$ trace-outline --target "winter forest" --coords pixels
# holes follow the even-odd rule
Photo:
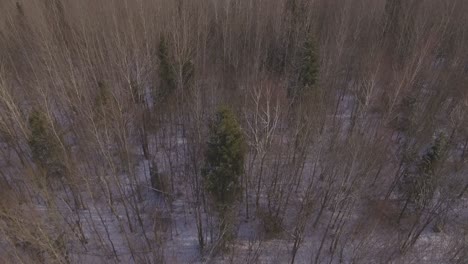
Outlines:
[[[370,264],[374,263],[468,264],[468,0],[0,0],[0,263],[84,263],[175,263]]]

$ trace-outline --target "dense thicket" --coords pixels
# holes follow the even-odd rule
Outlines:
[[[468,250],[467,204],[468,186],[466,153],[468,145],[468,1],[462,0],[251,0],[190,1],[186,0],[119,0],[109,1],[79,0],[22,1],[2,0],[0,22],[0,263],[168,263],[217,262],[366,263],[465,263]],[[232,205],[222,215],[215,203]]]

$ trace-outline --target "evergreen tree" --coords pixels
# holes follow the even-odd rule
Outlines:
[[[109,101],[110,97],[110,93],[106,85],[102,81],[98,81],[97,86],[98,84],[98,94],[96,98],[95,103],[96,107],[100,107],[99,108],[107,105]]]
[[[389,35],[390,38],[394,38],[396,33],[398,33],[399,29],[399,23],[398,19],[402,9],[402,0],[386,0],[385,4],[384,25],[384,34]]]
[[[187,61],[183,63],[182,69],[183,83],[185,89],[193,84],[194,77],[195,73],[194,65],[192,61],[193,60],[187,60]]]
[[[29,125],[31,132],[29,140],[29,144],[34,162],[41,167],[46,170],[48,175],[57,176],[63,175],[65,167],[60,160],[60,153],[59,142],[56,141],[49,128],[44,113],[37,111],[33,111],[30,116],[29,121]]]
[[[168,44],[164,37],[161,37],[158,49],[159,69],[160,85],[159,90],[155,96],[157,100],[163,99],[171,93],[176,89],[176,80],[174,70],[172,65],[170,61],[170,57],[169,53]]]
[[[144,91],[142,91],[142,88],[137,81],[133,80],[130,83],[130,90],[132,98],[133,101],[138,104],[144,103],[145,100],[144,95]]]
[[[111,103],[112,95],[107,85],[102,81],[98,81],[97,84],[98,88],[98,92],[96,97],[95,99],[94,112],[95,117],[94,115],[95,120],[100,126],[107,119]]]
[[[223,210],[235,201],[241,191],[241,184],[239,178],[243,171],[245,153],[246,153],[244,138],[240,127],[233,112],[227,108],[223,107],[217,112],[216,117],[210,128],[210,136],[208,144],[208,148],[206,154],[206,163],[203,172],[206,182],[206,187],[208,191],[213,197],[218,206]]]
[[[304,96],[313,89],[316,85],[318,80],[319,68],[318,52],[316,44],[314,39],[311,35],[305,43],[298,66],[299,68],[298,84],[288,90],[288,96],[293,98],[300,97]]]
[[[432,198],[435,191],[438,185],[438,179],[436,171],[440,164],[447,145],[447,141],[444,134],[439,134],[431,147],[421,158],[414,173],[406,173],[404,178],[406,187],[406,191],[409,201],[421,207],[428,203]]]
[[[304,87],[310,87],[308,88],[314,87],[318,80],[319,67],[318,54],[316,44],[314,39],[311,36],[306,42],[304,47],[304,51],[302,60],[302,66],[300,74],[300,84]]]

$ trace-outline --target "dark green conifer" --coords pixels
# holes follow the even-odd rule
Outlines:
[[[157,100],[161,100],[173,92],[176,88],[176,80],[174,70],[171,62],[169,53],[168,44],[166,40],[163,35],[160,40],[158,50],[159,68],[160,86],[155,96]]]
[[[206,163],[203,172],[206,182],[206,187],[208,191],[213,197],[215,201],[222,209],[232,204],[241,192],[241,185],[239,177],[243,173],[244,159],[246,150],[245,143],[242,131],[233,112],[227,108],[223,107],[216,113],[216,118],[210,128],[210,136],[208,144],[208,148],[206,154]]]
[[[33,111],[30,116],[29,121],[29,125],[31,132],[29,139],[29,144],[32,154],[33,161],[47,172],[48,175],[53,176],[60,176],[64,174],[65,167],[60,159],[61,156],[59,143],[52,134],[45,115],[43,112],[37,111]]]
[[[314,39],[311,35],[304,44],[303,50],[301,53],[298,65],[298,80],[296,84],[289,88],[288,92],[288,96],[294,98],[300,98],[306,95],[311,92],[315,88],[318,81],[319,69],[319,65],[318,52],[316,44]]]
[[[406,192],[410,201],[420,207],[422,207],[431,200],[438,185],[438,179],[436,170],[437,170],[444,155],[447,144],[446,136],[443,134],[439,134],[434,141],[430,149],[421,157],[416,169],[413,173],[407,173],[404,179]]]

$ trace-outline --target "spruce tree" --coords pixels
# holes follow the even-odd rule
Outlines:
[[[312,36],[305,42],[300,75],[300,84],[304,87],[310,88],[314,87],[318,80],[319,67],[318,54],[316,44],[314,39]]]
[[[215,119],[210,128],[210,137],[208,143],[208,148],[206,152],[206,163],[203,172],[206,182],[207,191],[211,194],[219,208],[223,210],[233,203],[241,192],[241,184],[239,178],[243,171],[245,153],[246,153],[244,137],[240,127],[233,112],[226,107],[222,107],[217,113]]]
[[[297,84],[292,86],[288,91],[288,96],[294,98],[300,98],[308,94],[316,85],[318,81],[319,67],[318,52],[315,40],[311,35],[304,44],[303,50],[301,53],[298,65],[298,80]]]
[[[186,89],[193,84],[195,72],[194,65],[192,61],[193,60],[187,60],[187,61],[183,63],[182,68],[183,83],[183,87]]]
[[[103,123],[107,118],[109,114],[109,110],[111,103],[112,95],[108,87],[105,82],[101,81],[98,81],[97,84],[98,91],[95,99],[94,110],[94,118],[96,122],[100,125],[104,124]]]
[[[33,111],[30,116],[29,121],[29,125],[31,132],[29,139],[29,144],[32,154],[33,161],[47,172],[47,175],[54,176],[59,176],[63,175],[65,168],[60,159],[61,154],[60,153],[59,143],[51,133],[46,117],[43,112]]]
[[[162,100],[176,89],[176,80],[174,70],[172,65],[170,59],[168,44],[165,38],[161,37],[159,44],[158,50],[159,68],[160,86],[158,91],[155,95],[157,101]]]
[[[407,196],[409,201],[420,207],[424,207],[431,200],[438,185],[437,169],[438,169],[443,158],[447,144],[447,140],[445,134],[440,134],[435,138],[434,142],[427,152],[421,157],[416,169],[415,173],[407,173],[404,178]]]
[[[130,83],[130,90],[133,102],[137,103],[138,104],[144,103],[145,99],[144,96],[144,92],[143,92],[141,87],[137,81],[133,80]]]
[[[97,86],[98,84],[98,93],[95,101],[95,105],[98,107],[103,107],[107,105],[109,101],[110,97],[110,92],[108,88],[103,81],[98,81]]]

